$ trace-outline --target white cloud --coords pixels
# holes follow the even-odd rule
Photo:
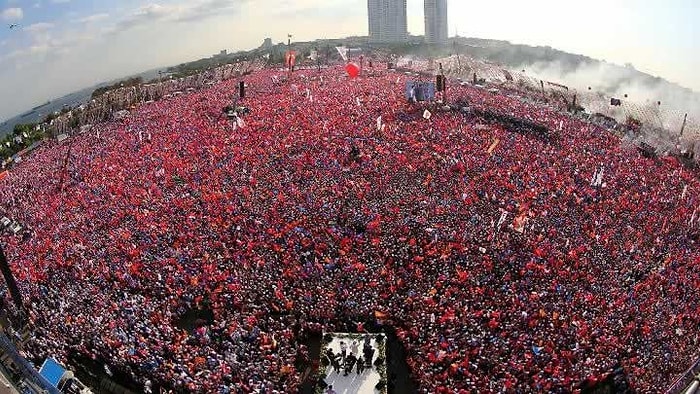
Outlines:
[[[1,18],[6,21],[17,21],[22,19],[23,17],[23,11],[22,9],[17,7],[12,7],[14,8],[8,8],[2,11],[0,15]]]
[[[135,10],[129,15],[120,21],[110,30],[114,33],[125,31],[133,28],[150,24],[154,22],[162,21],[175,22],[185,22],[200,21],[207,18],[217,16],[237,10],[240,6],[249,0],[190,0],[177,3],[168,4],[150,3]]]
[[[42,22],[38,23],[35,23],[23,28],[23,30],[32,33],[44,32],[54,27],[54,24],[50,23]]]
[[[84,24],[97,22],[108,18],[110,14],[103,13],[99,13],[101,14],[95,14],[91,15],[79,19],[75,22],[82,23],[86,23]]]

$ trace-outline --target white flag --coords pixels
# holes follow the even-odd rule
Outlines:
[[[497,229],[500,228],[503,223],[506,220],[508,213],[507,211],[504,211],[502,212],[496,227]]]
[[[336,47],[336,49],[343,60],[346,62],[348,61],[347,55],[348,49],[347,47]]]
[[[382,127],[382,118],[380,115],[377,119],[377,130],[380,131],[381,131]]]
[[[605,168],[603,167],[601,167],[598,173],[598,174],[595,187],[596,186],[600,186],[602,185],[602,181]]]
[[[684,199],[687,193],[688,186],[687,183],[684,187],[684,188],[682,192],[681,199]]]
[[[432,115],[430,111],[426,109],[427,110],[425,110],[423,115],[424,119],[428,120],[430,119]]]
[[[604,172],[604,167],[597,167],[593,175],[591,180],[590,185],[594,187],[601,186]]]
[[[694,224],[695,220],[696,212],[697,214],[697,210],[698,209],[694,210],[690,220],[689,223],[689,227],[692,228]]]

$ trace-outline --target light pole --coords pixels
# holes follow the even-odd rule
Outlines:
[[[686,126],[687,122],[687,118],[688,114],[686,113],[684,117],[684,118],[680,132],[679,138],[683,136],[684,130]]]

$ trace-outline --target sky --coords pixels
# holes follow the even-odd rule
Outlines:
[[[298,41],[368,34],[366,0],[6,0],[0,0],[0,121],[47,101],[97,83],[160,67],[170,66],[212,55],[222,49],[243,50],[259,46],[266,36],[276,42],[284,41],[289,32]],[[700,52],[694,49],[695,40],[700,38],[700,2],[693,0],[587,0],[574,7],[571,2],[556,0],[493,0],[482,2],[463,0],[448,0],[450,35],[508,40],[514,43],[547,46],[620,64],[631,63],[638,69],[700,91]],[[423,35],[423,0],[408,0],[409,33]]]

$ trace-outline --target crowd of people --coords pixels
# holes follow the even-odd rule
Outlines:
[[[246,76],[245,121],[235,125],[220,113],[238,91],[234,78],[190,93],[138,105],[124,120],[101,123],[60,143],[45,143],[0,181],[0,214],[20,223],[31,232],[23,237],[4,234],[0,238],[26,301],[34,335],[25,351],[37,361],[51,355],[66,364],[72,352],[99,359],[130,373],[149,389],[156,381],[176,391],[218,393],[290,393],[300,389],[304,363],[322,356],[310,354],[304,340],[311,333],[347,331],[347,322],[380,317],[380,323],[395,330],[408,355],[407,363],[421,393],[509,392],[570,392],[621,362],[638,392],[658,392],[668,386],[697,357],[700,296],[698,238],[700,175],[672,158],[646,158],[605,130],[515,94],[502,95],[472,86],[449,86],[449,97],[477,109],[544,125],[550,132],[545,135],[518,132],[460,109],[456,111],[424,103],[408,103],[403,96],[407,75],[386,70],[365,70],[361,77],[349,80],[341,67],[294,72],[266,69]],[[195,308],[211,308],[214,322],[189,330],[179,327],[181,317]]]

